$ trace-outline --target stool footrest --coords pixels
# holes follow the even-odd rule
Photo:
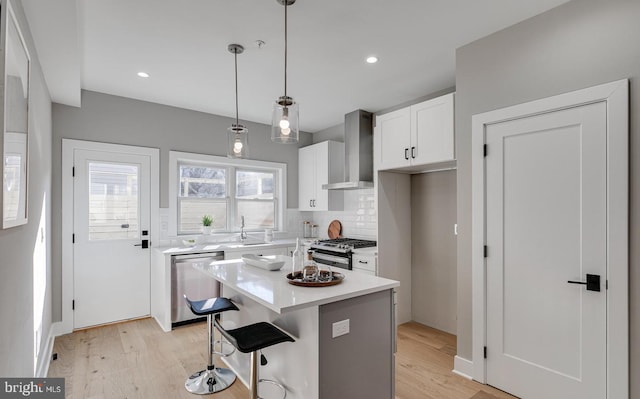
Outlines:
[[[221,357],[227,357],[233,354],[237,350],[233,346],[232,344],[225,340],[215,340],[213,345],[213,349],[212,353]],[[225,344],[231,347],[231,351],[227,352],[223,352],[222,350],[223,348],[223,344]],[[215,346],[216,344],[220,344],[220,351],[215,350]]]
[[[282,391],[282,395],[281,399],[285,399],[286,397],[286,391],[285,387],[281,384],[273,380],[267,379],[260,379],[259,378],[258,383],[266,383],[271,384],[277,387]],[[258,399],[266,399],[259,396]],[[268,398],[271,399],[273,398]]]

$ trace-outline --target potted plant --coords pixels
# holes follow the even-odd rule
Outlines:
[[[211,234],[211,231],[213,227],[214,217],[210,215],[204,215],[201,220],[202,222],[202,230],[203,234]]]

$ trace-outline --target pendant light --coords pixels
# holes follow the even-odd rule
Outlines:
[[[287,95],[287,10],[288,6],[294,4],[296,0],[275,0],[280,4],[284,6],[285,24],[285,45],[284,68],[284,96],[279,97],[274,104],[272,120],[272,125],[271,140],[280,143],[297,143],[299,139],[298,118],[298,105],[293,99]]]
[[[235,65],[235,96],[236,118],[235,124],[228,128],[228,141],[227,156],[231,158],[248,158],[248,129],[243,125],[239,124],[238,115],[238,83],[237,60],[237,55],[243,53],[244,47],[238,44],[228,44],[228,51],[234,55]]]

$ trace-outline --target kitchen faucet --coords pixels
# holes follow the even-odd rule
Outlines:
[[[241,241],[243,241],[247,239],[247,234],[244,230],[245,225],[245,221],[244,216],[241,216],[241,230],[240,237]]]

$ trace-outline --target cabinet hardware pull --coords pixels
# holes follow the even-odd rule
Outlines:
[[[415,148],[417,147],[411,147],[411,156],[414,160],[415,158]]]
[[[312,207],[312,201],[310,198],[309,203],[309,207]]]
[[[368,261],[364,261],[360,260],[358,262],[362,264],[368,264]]]
[[[410,149],[406,148],[405,149],[405,159],[408,160],[409,160],[408,154],[408,150]]]

